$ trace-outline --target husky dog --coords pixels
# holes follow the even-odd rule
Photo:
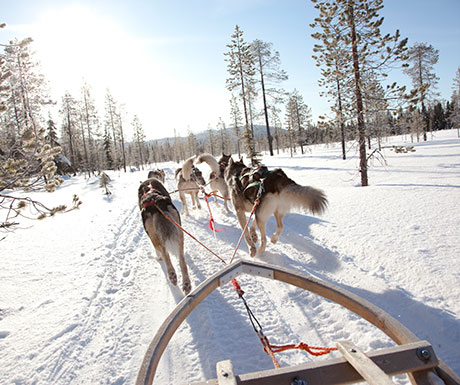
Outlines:
[[[309,186],[301,186],[292,180],[279,168],[269,172],[266,166],[253,171],[245,165],[242,160],[236,161],[230,160],[225,172],[225,178],[230,189],[232,202],[236,212],[237,218],[242,229],[246,226],[246,212],[252,212],[256,198],[260,201],[255,210],[255,218],[250,227],[250,232],[245,232],[245,239],[250,249],[250,256],[260,255],[264,252],[266,245],[266,235],[265,228],[268,220],[273,214],[276,220],[277,228],[271,239],[272,244],[277,242],[283,230],[283,217],[294,208],[308,209],[315,214],[320,214],[326,209],[328,202],[323,191]],[[257,250],[255,245],[257,241],[256,224],[260,232],[261,240],[260,246]]]
[[[218,190],[224,199],[224,206],[227,212],[230,212],[229,207],[228,209],[227,201],[230,197],[229,193],[229,189],[224,177],[224,171],[228,164],[231,155],[225,155],[223,152],[221,157],[218,162],[211,154],[205,153],[199,156],[195,162],[199,164],[203,162],[207,163],[211,169],[211,172],[209,178],[210,182],[210,186],[213,191]],[[215,201],[218,206],[218,201],[216,197]]]
[[[189,213],[186,201],[186,193],[191,195],[192,202],[192,206],[195,208],[202,209],[198,198],[198,194],[201,186],[206,185],[201,171],[193,165],[195,157],[190,157],[184,162],[183,166],[175,171],[175,177],[177,181],[180,198],[182,202],[182,207],[181,214],[189,215]]]
[[[149,180],[151,178],[155,178],[159,180],[164,184],[165,182],[165,174],[164,170],[160,169],[157,169],[149,171],[148,176]]]
[[[186,295],[191,291],[191,285],[187,267],[184,256],[184,236],[182,231],[174,224],[165,217],[166,215],[180,225],[181,221],[180,214],[172,202],[169,194],[161,182],[155,178],[151,178],[141,183],[138,190],[138,201],[141,212],[144,229],[148,235],[154,247],[159,260],[164,260],[167,269],[169,280],[173,285],[177,285],[177,275],[171,263],[169,252],[178,256],[182,277],[182,289]]]

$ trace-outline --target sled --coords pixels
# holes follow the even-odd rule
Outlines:
[[[224,268],[201,284],[181,301],[160,327],[147,350],[137,376],[136,385],[151,385],[160,359],[173,334],[195,307],[217,288],[224,285],[243,273],[275,280],[290,284],[321,296],[346,308],[369,322],[382,331],[395,342],[396,346],[364,353],[349,341],[342,341],[337,344],[338,350],[342,353],[342,357],[316,363],[311,362],[299,365],[237,375],[233,373],[231,361],[222,361],[217,363],[217,378],[190,385],[325,385],[346,384],[366,381],[370,384],[393,384],[389,376],[406,373],[412,384],[423,385],[441,384],[440,378],[447,385],[460,385],[460,379],[449,367],[436,357],[433,347],[426,341],[422,341],[403,325],[381,309],[362,298],[336,285],[281,267],[247,260],[239,260]]]

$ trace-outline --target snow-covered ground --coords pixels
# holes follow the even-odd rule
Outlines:
[[[171,286],[143,228],[137,204],[137,187],[147,174],[147,170],[127,173],[111,172],[113,195],[105,196],[97,179],[70,178],[54,194],[35,193],[34,198],[52,204],[70,203],[75,192],[83,202],[81,208],[43,221],[22,221],[22,228],[8,234],[0,243],[0,384],[114,384],[133,384],[146,349],[160,325],[183,297],[179,288]],[[386,164],[376,160],[369,173],[370,187],[360,188],[356,154],[351,149],[348,160],[343,162],[339,145],[312,147],[307,154],[290,157],[288,153],[264,157],[263,162],[271,168],[280,167],[298,183],[323,189],[329,198],[329,208],[321,218],[295,212],[286,216],[284,232],[276,245],[269,243],[261,260],[333,282],[384,309],[418,336],[431,342],[438,356],[459,375],[460,371],[460,233],[460,142],[456,131],[435,132],[429,141],[411,144],[409,138],[391,138],[383,144]],[[273,368],[272,360],[263,352],[241,302],[229,284],[216,291],[194,310],[172,339],[161,360],[155,380],[156,384],[178,384],[216,378],[215,363],[230,358],[237,374]],[[349,339],[364,351],[394,345],[381,331],[346,310],[315,295],[275,281],[242,275],[239,281],[246,293],[245,297],[272,344],[303,342],[321,346],[335,346],[336,341]],[[203,208],[183,217],[183,227],[225,259],[229,261],[241,233],[235,215],[211,204],[216,227],[223,230],[214,236],[208,227],[209,213],[202,199]],[[193,287],[222,268],[223,263],[186,235],[186,256]],[[300,350],[277,354],[282,366],[327,358],[313,358]],[[166,186],[171,192],[176,188],[173,177],[176,164],[160,164],[167,172]],[[391,145],[414,145],[416,152],[396,153],[391,150]],[[244,241],[236,258],[250,258]],[[272,217],[267,227],[269,237],[276,227]],[[174,193],[174,203],[180,208],[179,196]],[[400,376],[395,381],[406,384],[406,377]],[[207,175],[207,164],[198,166]],[[172,260],[179,274],[177,260]]]

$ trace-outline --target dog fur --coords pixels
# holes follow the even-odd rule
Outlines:
[[[180,214],[172,202],[171,198],[161,181],[156,178],[150,178],[140,184],[138,191],[138,201],[144,228],[150,239],[155,249],[158,259],[164,261],[167,269],[169,281],[174,285],[177,285],[177,276],[171,261],[169,253],[176,255],[179,259],[179,263],[182,275],[182,289],[185,294],[189,293],[191,289],[191,285],[187,267],[184,256],[184,236],[182,231],[174,224],[169,221],[165,216],[166,215],[180,225],[181,221]]]
[[[159,180],[164,184],[165,182],[165,174],[164,170],[160,169],[157,169],[149,171],[148,176],[149,180],[151,178],[155,178]]]
[[[272,244],[277,242],[283,230],[283,217],[293,209],[306,209],[315,214],[321,214],[327,207],[328,202],[324,192],[313,187],[299,185],[288,177],[282,170],[278,168],[265,174],[263,182],[264,189],[254,214],[255,218],[250,227],[250,232],[246,231],[244,236],[250,250],[250,256],[261,255],[266,249],[266,223],[273,214],[276,220],[277,228],[271,239]],[[225,172],[225,178],[230,189],[232,202],[235,209],[238,221],[243,230],[246,225],[246,212],[252,212],[257,191],[253,192],[249,198],[246,189],[250,182],[245,174],[250,170],[242,161],[235,161],[231,158]],[[260,245],[257,250],[255,244],[257,240],[256,225],[260,232]]]
[[[178,188],[181,202],[182,202],[182,207],[181,214],[189,215],[186,198],[186,194],[190,194],[192,201],[192,207],[195,208],[202,209],[198,198],[199,188],[205,185],[205,181],[200,170],[194,166],[195,157],[189,157],[183,164],[182,168],[177,169],[175,172],[175,177],[177,181]]]
[[[211,190],[213,191],[217,190],[221,195],[224,199],[224,206],[227,212],[230,212],[227,202],[230,198],[229,189],[224,177],[224,172],[229,162],[231,155],[225,155],[224,152],[218,162],[213,155],[207,153],[203,153],[196,159],[196,163],[199,164],[203,162],[207,163],[211,169],[211,172],[209,177]],[[216,203],[219,206],[218,200],[215,196],[214,199]]]

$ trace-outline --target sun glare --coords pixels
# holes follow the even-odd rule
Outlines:
[[[111,77],[116,57],[116,53],[119,49],[119,44],[123,44],[121,40],[122,36],[116,25],[108,20],[100,17],[88,9],[75,6],[68,8],[50,10],[43,14],[40,20],[34,37],[37,53],[44,67],[51,70],[49,75],[61,82],[67,83],[69,87],[73,87],[75,82],[81,83],[82,78],[90,80],[95,77],[102,81]]]
[[[169,48],[168,37],[150,35],[140,38],[133,35],[134,31],[127,31],[120,24],[94,9],[80,6],[73,6],[45,11],[31,28],[30,35],[34,40],[34,49],[42,65],[43,72],[50,85],[52,96],[59,104],[64,93],[68,91],[78,100],[81,96],[81,88],[84,82],[90,85],[93,96],[97,101],[99,113],[103,116],[105,91],[109,89],[117,101],[125,105],[129,123],[134,114],[138,115],[147,132],[150,131],[152,136],[164,135],[166,126],[172,133],[171,116],[174,116],[175,128],[185,130],[191,120],[204,120],[208,109],[220,111],[219,101],[227,96],[215,95],[214,91],[202,84],[195,84],[194,78],[184,78],[183,73],[175,74],[170,71],[172,67],[163,54]],[[204,121],[197,128],[205,129],[210,122]]]

